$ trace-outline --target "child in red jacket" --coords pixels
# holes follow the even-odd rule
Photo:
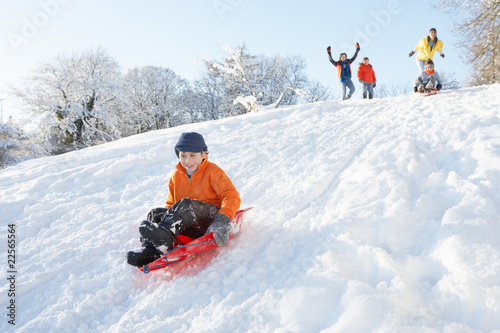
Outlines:
[[[363,90],[363,99],[366,99],[368,91],[369,96],[369,100],[373,98],[373,88],[376,87],[376,79],[374,71],[371,64],[369,62],[369,58],[365,56],[362,63],[360,63],[358,68],[357,75],[359,81],[362,86]]]

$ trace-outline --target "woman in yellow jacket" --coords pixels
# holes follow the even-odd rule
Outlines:
[[[223,170],[215,164],[208,161],[208,149],[201,134],[193,132],[182,133],[175,147],[175,151],[179,161],[169,181],[169,191],[167,196],[165,208],[156,208],[151,210],[148,215],[147,220],[142,222],[139,228],[141,236],[142,248],[137,251],[129,251],[126,256],[127,261],[130,265],[139,267],[147,264],[161,257],[162,253],[158,247],[165,246],[168,250],[172,249],[176,237],[181,234],[194,238],[198,238],[209,232],[213,232],[214,239],[219,246],[224,245],[227,241],[232,227],[230,222],[239,208],[241,202],[239,194],[229,178]]]
[[[435,51],[439,52],[441,57],[445,57],[442,51],[443,46],[443,42],[437,38],[437,32],[435,28],[431,28],[428,35],[420,40],[415,47],[415,49],[410,52],[409,57],[412,57],[419,49],[420,51],[416,57],[416,63],[420,74],[423,71],[425,66],[425,61],[433,58]]]

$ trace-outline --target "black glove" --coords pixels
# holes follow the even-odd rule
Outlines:
[[[409,57],[412,57],[413,56],[415,52],[413,50],[409,53]]]
[[[217,213],[212,223],[208,228],[207,233],[213,232],[213,236],[216,242],[219,246],[225,245],[228,240],[230,231],[232,230],[232,225],[231,225],[229,217],[223,214]]]
[[[373,84],[373,88],[377,87],[376,86],[376,81],[374,81]]]
[[[417,93],[418,91],[417,87],[415,86],[414,88],[414,92]]]
[[[438,91],[442,89],[442,85],[441,84],[437,84],[436,88]]]
[[[358,42],[356,42],[355,46],[356,44],[356,49],[360,50],[360,47]]]
[[[444,54],[440,54],[441,57],[444,58],[445,58],[445,55]]]
[[[358,83],[363,84],[364,81],[362,79],[358,81],[360,82]]]
[[[331,46],[328,46],[327,48],[327,52],[330,53],[331,51]]]

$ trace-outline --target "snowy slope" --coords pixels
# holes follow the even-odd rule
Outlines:
[[[331,101],[258,112],[242,116],[143,134],[68,154],[28,161],[0,172],[0,210],[3,276],[7,276],[7,225],[14,222],[18,257],[16,265],[16,332],[481,332],[500,331],[500,85],[454,90],[426,98],[411,96],[371,100]],[[211,256],[202,257],[176,272],[156,271],[146,275],[123,262],[126,251],[139,247],[137,227],[150,208],[164,206],[168,178],[177,162],[173,147],[181,131],[198,131],[204,135],[210,150],[210,160],[225,169],[242,196],[242,207],[253,206],[244,223],[242,234]],[[0,301],[3,311],[0,332],[14,331],[7,315],[9,280],[0,279]]]

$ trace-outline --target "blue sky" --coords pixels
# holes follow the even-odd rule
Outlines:
[[[184,78],[194,80],[203,69],[201,64],[193,65],[193,61],[203,56],[220,59],[226,55],[221,49],[222,44],[233,46],[245,43],[250,53],[271,56],[299,55],[306,60],[308,76],[339,92],[335,69],[328,61],[326,47],[330,45],[335,59],[341,51],[351,55],[355,52],[354,44],[357,40],[362,46],[358,59],[368,56],[373,66],[379,83],[404,82],[413,81],[417,74],[414,57],[410,59],[408,55],[420,38],[425,37],[431,27],[435,27],[444,45],[445,60],[435,55],[436,70],[450,74],[454,73],[458,81],[463,81],[468,74],[456,44],[457,40],[450,29],[452,24],[451,17],[432,7],[432,1],[332,1],[278,0],[274,1],[254,0],[194,0],[190,1],[154,0],[142,1],[128,0],[47,0],[13,1],[0,0],[0,87],[9,82],[18,83],[22,77],[42,61],[49,60],[58,54],[78,52],[87,48],[101,46],[114,56],[124,71],[135,66],[154,65],[168,67]],[[5,100],[4,109],[9,107]],[[360,95],[360,88],[355,94]]]

